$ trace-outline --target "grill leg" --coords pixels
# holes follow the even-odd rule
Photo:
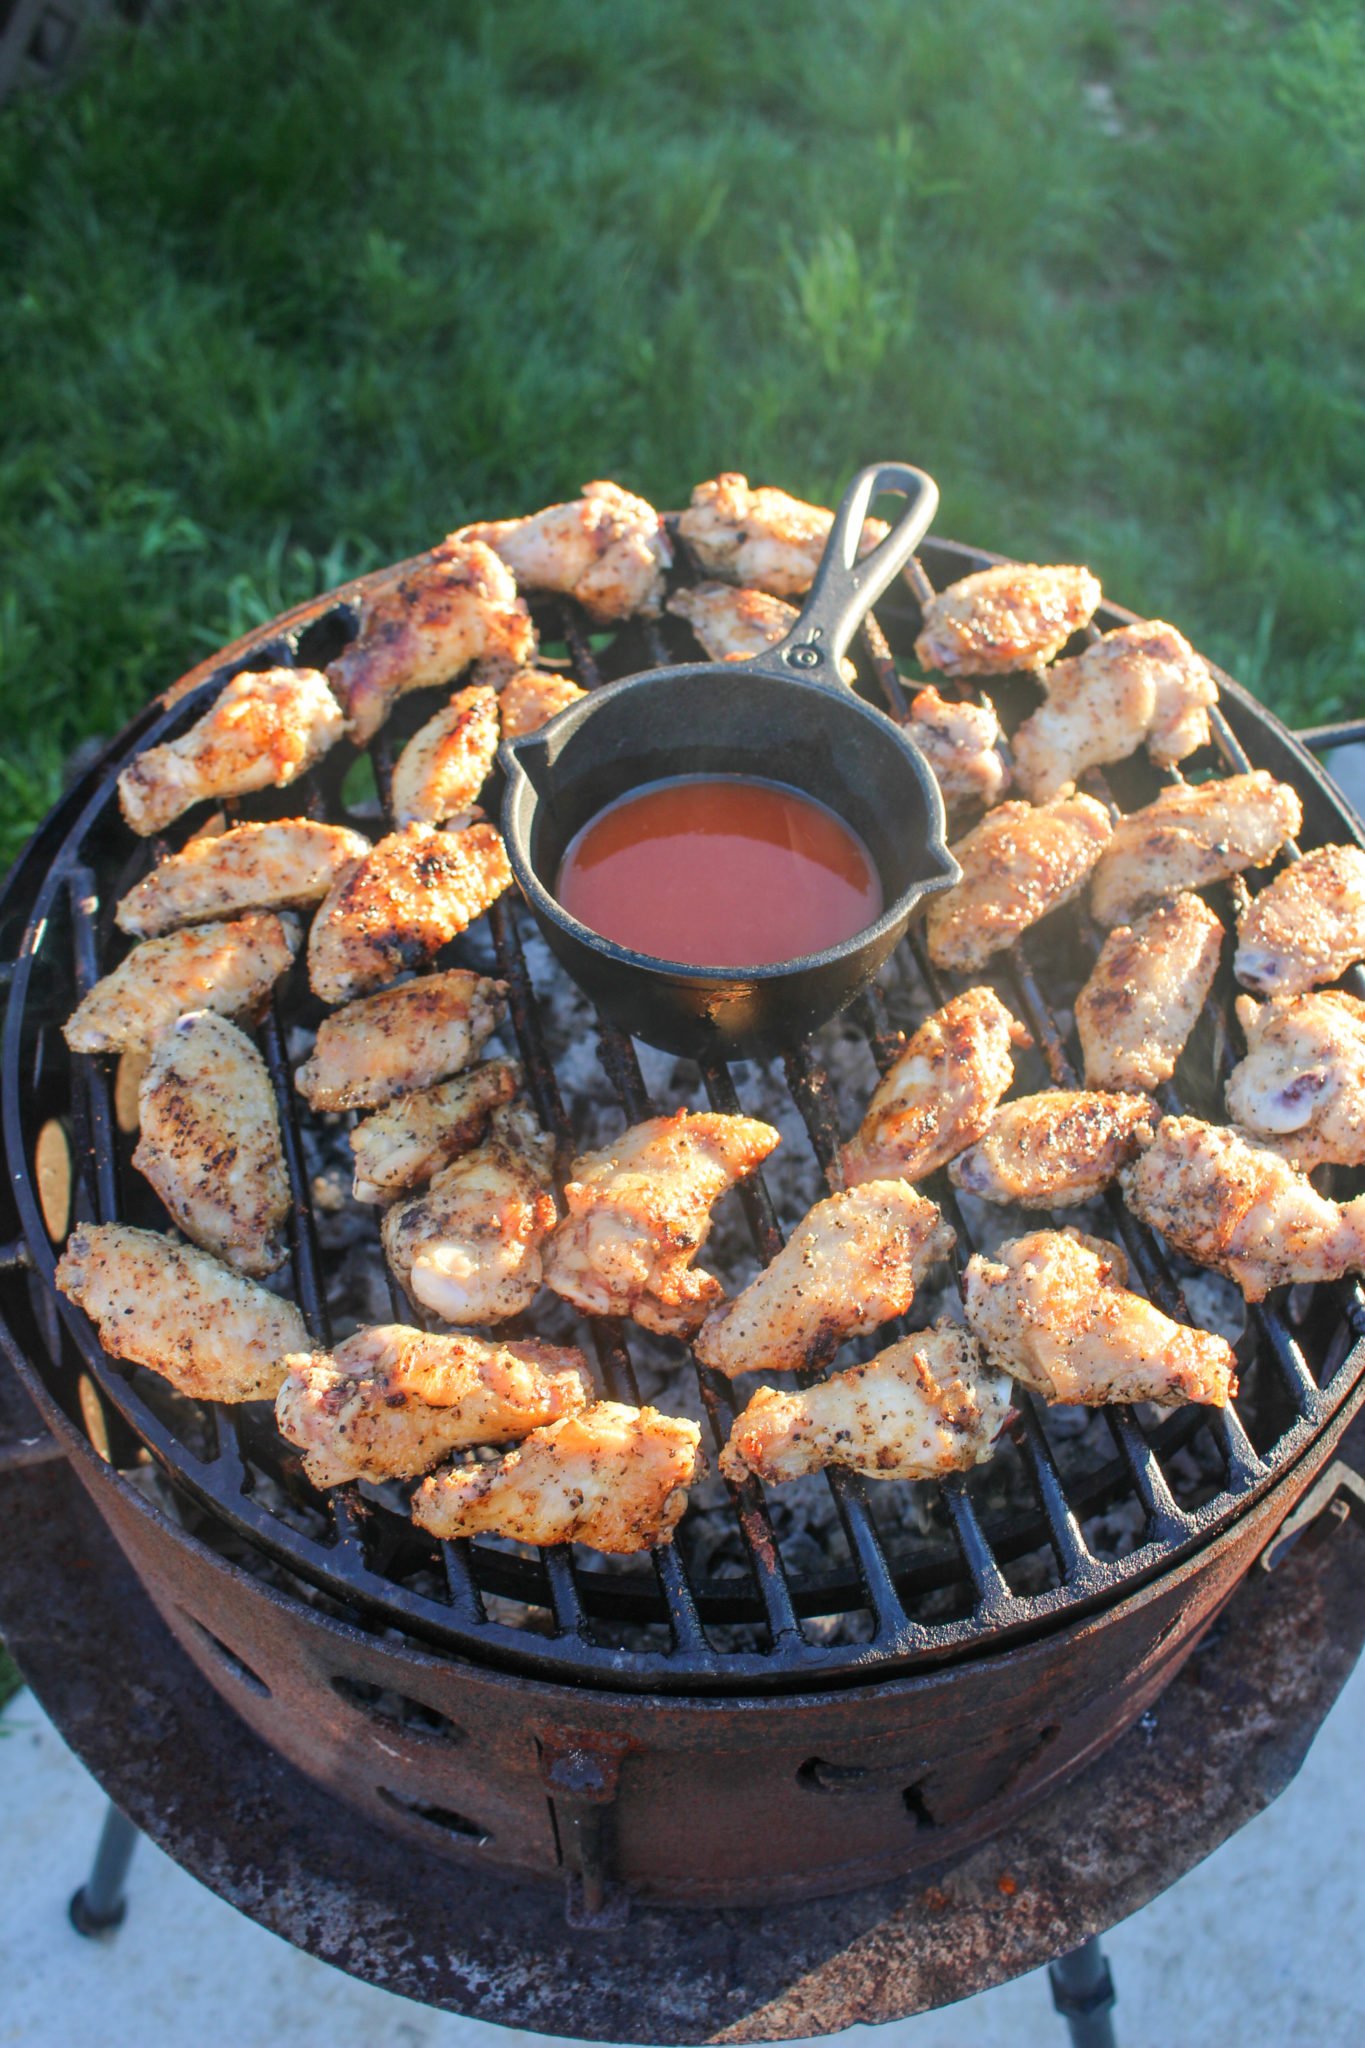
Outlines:
[[[1111,1974],[1098,1937],[1093,1937],[1079,1948],[1055,1959],[1048,1967],[1054,2007],[1068,2025],[1072,2048],[1115,2048],[1115,2037],[1110,2014],[1116,2000]]]
[[[80,1934],[91,1937],[115,1931],[122,1924],[126,1911],[124,1883],[139,1831],[111,1801],[106,1813],[89,1879],[71,1898],[68,1909],[71,1923]]]

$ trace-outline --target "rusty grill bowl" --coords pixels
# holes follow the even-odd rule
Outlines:
[[[67,1225],[50,1163],[70,1159],[69,1217],[165,1224],[151,1191],[131,1169],[109,1062],[69,1054],[59,1028],[80,994],[113,960],[112,907],[154,856],[119,820],[114,780],[132,753],[184,729],[241,668],[327,662],[353,635],[364,594],[392,570],[301,608],[207,662],[131,725],[50,816],[11,875],[0,909],[0,956],[12,964],[3,1050],[3,1110],[9,1172],[0,1207],[0,1307],[40,1402],[104,1458],[76,1463],[178,1636],[239,1711],[300,1765],[425,1845],[543,1875],[568,1869],[590,1923],[617,1879],[651,1897],[691,1900],[828,1892],[948,1856],[1114,1737],[1155,1693],[1324,1460],[1363,1393],[1365,1301],[1357,1281],[1290,1290],[1249,1311],[1238,1348],[1244,1393],[1228,1411],[1182,1410],[1157,1421],[1116,1406],[1085,1431],[1021,1393],[1017,1426],[990,1465],[936,1487],[879,1487],[843,1472],[810,1483],[826,1502],[827,1551],[814,1560],[781,1490],[719,1490],[705,1513],[734,1537],[699,1556],[695,1507],[670,1548],[620,1569],[588,1554],[426,1539],[392,1490],[313,1491],[265,1408],[224,1409],[175,1397],[154,1375],[107,1360],[85,1318],[53,1291],[54,1260]],[[327,1244],[311,1195],[316,1139],[292,1086],[290,1030],[320,1016],[299,974],[282,988],[259,1036],[276,1091],[293,1194],[291,1288],[320,1344],[352,1250]],[[556,970],[524,944],[525,912],[506,899],[444,957],[502,975],[529,1088],[567,1166],[581,1104],[556,1079],[540,1005]],[[809,1136],[782,1208],[793,1221],[820,1193],[840,1135],[825,1059],[854,1043],[843,1024],[767,1069],[705,1065],[699,1079],[712,1106],[729,1112],[782,1083]],[[1075,1081],[1067,1009],[1097,940],[1066,910],[1017,945],[992,978],[1035,1035],[1045,1070],[1026,1086]],[[1304,748],[1225,678],[1212,770],[1265,766],[1301,791],[1307,844],[1360,837],[1357,823]],[[674,1349],[664,1362],[604,1320],[585,1333],[613,1398],[692,1394],[722,1442],[736,1393]],[[854,1012],[867,1086],[896,1054],[896,1031],[949,994],[912,935]],[[570,606],[544,605],[537,622],[586,687],[687,653],[680,624],[633,622],[596,648]],[[919,623],[915,596],[897,592],[860,636],[860,687],[900,715],[905,702],[889,647],[908,652]],[[351,816],[364,764],[338,748],[303,785],[243,804],[241,814]],[[1195,1270],[1173,1261],[1112,1195],[1103,1229],[1121,1238],[1148,1294],[1178,1318]],[[1220,987],[1176,1079],[1204,1109],[1232,1028]],[[604,1023],[595,1049],[626,1118],[653,1111],[634,1046]],[[781,1245],[778,1207],[760,1176],[730,1199],[763,1261]],[[915,566],[919,596],[999,558],[932,540]],[[437,699],[418,694],[374,749],[372,786],[386,793],[390,747]],[[1113,797],[1127,810],[1155,793],[1156,773],[1136,759],[1112,771]],[[977,1224],[942,1175],[927,1185],[957,1230],[959,1271]],[[1023,678],[991,688],[1008,726],[1037,696]],[[1132,617],[1107,605],[1099,631]]]

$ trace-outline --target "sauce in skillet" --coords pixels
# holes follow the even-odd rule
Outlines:
[[[598,933],[635,951],[695,965],[746,967],[782,962],[838,944],[874,923],[885,907],[878,872],[860,837],[823,805],[780,784],[749,777],[682,776],[650,784],[619,799],[592,818],[569,842],[554,891],[568,913]]]

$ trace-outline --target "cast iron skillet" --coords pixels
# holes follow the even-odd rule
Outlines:
[[[603,686],[535,732],[503,745],[500,758],[508,780],[501,821],[513,871],[551,949],[588,996],[618,1025],[644,1042],[698,1058],[740,1058],[793,1045],[844,1007],[869,983],[927,895],[956,881],[960,871],[946,848],[942,794],[924,758],[902,728],[843,683],[838,665],[860,621],[925,535],[938,504],[938,488],[924,472],[897,462],[861,470],[842,499],[804,609],[786,639],[746,662],[676,666]],[[698,966],[631,951],[571,918],[552,893],[562,857],[572,836],[605,806],[642,785],[686,774],[751,775],[782,783],[827,805],[863,839],[878,867],[886,909],[873,925],[836,946],[786,962],[747,968]],[[865,558],[854,560],[868,506],[881,491],[904,494],[908,505],[889,535]]]

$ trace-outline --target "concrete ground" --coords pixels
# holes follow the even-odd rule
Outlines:
[[[127,1924],[109,1942],[84,1941],[69,1928],[65,1908],[94,1846],[104,1798],[26,1691],[10,1703],[0,1726],[0,2043],[36,2048],[415,2048],[504,2048],[542,2040],[427,2010],[349,1979],[247,1922],[146,1843],[139,1844],[131,1873]],[[1280,1801],[1209,1860],[1105,1940],[1120,1997],[1116,2021],[1120,2048],[1342,2048],[1365,2041],[1365,1957],[1360,1929],[1365,1892],[1365,1671],[1362,1664],[1333,1710],[1301,1774]],[[917,2048],[1067,2048],[1041,1972],[941,2012],[884,2027],[849,2030],[860,2047]]]

